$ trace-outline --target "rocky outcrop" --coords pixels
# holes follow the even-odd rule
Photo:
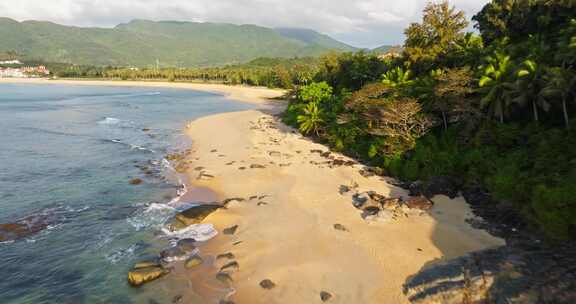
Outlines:
[[[420,272],[408,279],[404,286],[404,291],[412,303],[459,303],[516,303],[520,304],[553,303],[576,303],[576,255],[576,246],[572,245],[556,247],[546,247],[528,243],[514,246],[505,246],[476,252],[454,259],[429,265],[423,268]]]
[[[0,224],[0,242],[14,241],[31,236],[44,230],[48,228],[48,226],[56,223],[56,218],[54,215],[47,213],[41,213],[37,214],[31,215],[11,223]]]
[[[193,224],[197,224],[201,222],[209,215],[215,211],[224,207],[217,204],[205,204],[203,205],[199,205],[193,206],[187,209],[176,214],[173,221],[170,224],[171,229],[180,229],[184,228]]]
[[[156,280],[169,273],[170,271],[166,269],[159,264],[155,262],[149,261],[141,262],[136,264],[133,268],[128,274],[128,280],[129,284],[135,287],[138,287],[146,283]]]
[[[401,217],[406,217],[410,215],[416,215],[426,211],[432,208],[433,203],[424,196],[409,197],[405,199],[401,197],[387,197],[373,191],[357,193],[352,195],[352,202],[355,207],[362,211],[361,217],[370,221],[379,221],[383,222]]]

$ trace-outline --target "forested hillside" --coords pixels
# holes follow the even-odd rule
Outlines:
[[[356,50],[354,48],[311,30],[284,29],[278,30],[252,25],[243,25],[165,21],[157,22],[142,20],[137,20],[111,28],[84,28],[60,25],[48,22],[34,21],[19,22],[6,18],[0,18],[0,52],[12,51],[21,54],[26,60],[35,59],[51,62],[68,63],[80,65],[154,67],[189,67],[214,66],[243,63],[259,57],[274,57],[317,56],[330,50],[345,51]]]

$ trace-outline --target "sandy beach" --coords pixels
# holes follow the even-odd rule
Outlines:
[[[220,234],[202,247],[201,255],[214,257],[221,254],[232,253],[228,259],[216,259],[216,265],[207,269],[203,276],[216,276],[219,267],[235,262],[225,270],[232,276],[234,292],[229,299],[235,303],[320,303],[324,300],[329,303],[409,303],[403,292],[403,283],[430,263],[459,256],[469,252],[501,245],[505,242],[471,226],[465,221],[473,215],[462,197],[453,199],[443,196],[432,197],[434,205],[431,210],[385,221],[364,219],[354,206],[352,194],[373,191],[388,197],[409,197],[406,191],[391,184],[391,179],[375,176],[361,175],[362,164],[351,165],[352,160],[308,139],[281,123],[276,116],[285,106],[285,102],[269,99],[281,96],[284,91],[266,89],[207,84],[117,81],[94,81],[19,79],[0,79],[0,82],[46,84],[167,87],[213,92],[226,95],[230,99],[258,104],[257,110],[220,114],[201,118],[187,124],[186,133],[192,141],[192,150],[187,160],[191,165],[187,176],[192,188],[213,190],[220,200],[240,197],[245,200],[231,200],[225,209],[212,213],[203,222],[214,224]],[[261,287],[264,280],[272,282],[273,288],[265,288]],[[341,160],[349,164],[334,166],[333,159]],[[193,193],[188,193],[186,199],[192,199]]]
[[[275,110],[256,110],[216,115],[202,118],[192,122],[186,130],[193,143],[193,151],[188,160],[198,169],[189,172],[191,184],[216,190],[221,199],[239,197],[246,201],[232,201],[227,209],[211,214],[204,222],[214,224],[219,231],[229,228],[236,228],[233,234],[219,234],[202,252],[206,255],[232,253],[237,264],[231,272],[236,292],[230,299],[235,303],[322,303],[321,295],[330,295],[326,301],[332,303],[408,303],[402,289],[404,281],[432,262],[456,257],[469,252],[504,244],[503,240],[493,237],[484,231],[471,228],[464,220],[473,216],[463,198],[450,199],[444,196],[434,196],[434,206],[429,212],[386,221],[367,221],[361,217],[361,212],[352,205],[352,193],[340,193],[341,185],[357,185],[354,192],[373,191],[391,197],[409,197],[406,191],[393,185],[385,178],[377,176],[364,177],[360,172],[362,165],[334,166],[327,164],[326,147],[312,142],[283,124],[273,115]],[[275,286],[270,289],[261,287],[262,280],[270,280]],[[329,159],[350,160],[337,153],[330,153]],[[219,268],[231,260],[217,261]]]
[[[0,83],[40,84],[56,84],[75,85],[98,86],[113,86],[136,87],[159,87],[168,88],[187,89],[207,92],[218,93],[224,95],[233,100],[251,103],[265,104],[269,98],[273,98],[281,96],[284,92],[283,90],[277,90],[261,87],[232,86],[220,84],[177,82],[136,81],[92,80],[79,80],[57,79],[56,80],[39,78],[0,78]]]

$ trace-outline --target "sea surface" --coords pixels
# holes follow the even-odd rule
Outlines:
[[[126,281],[126,273],[134,262],[156,255],[166,242],[159,231],[162,225],[175,212],[168,204],[182,193],[181,181],[164,157],[167,153],[193,146],[182,133],[186,123],[192,119],[216,113],[251,109],[252,105],[227,100],[220,95],[195,91],[161,88],[75,86],[63,85],[0,84],[0,223],[7,223],[31,216],[43,216],[50,219],[49,226],[37,234],[17,241],[0,243],[0,303],[170,303],[171,295],[144,288],[131,288]],[[130,185],[129,180],[139,177],[143,182],[138,185]]]

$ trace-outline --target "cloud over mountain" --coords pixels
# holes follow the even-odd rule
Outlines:
[[[11,1],[1,0],[0,11],[3,17],[8,17],[20,20],[47,20],[68,25],[108,27],[134,19],[203,21],[218,22],[226,22],[238,24],[255,24],[274,27],[299,27],[310,28],[333,35],[347,42],[361,46],[373,46],[385,43],[398,43],[402,41],[402,30],[408,24],[419,19],[427,0],[404,0],[400,1],[386,0],[254,0],[160,0],[25,0]],[[469,17],[483,6],[488,0],[453,0],[451,3],[466,11]]]

